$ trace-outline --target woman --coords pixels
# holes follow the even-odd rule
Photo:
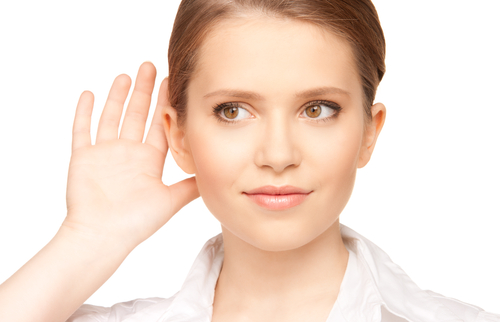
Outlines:
[[[184,205],[200,194],[211,211],[222,224],[224,241],[219,237],[210,242],[198,261],[182,291],[170,300],[152,299],[119,305],[110,310],[83,306],[71,319],[195,320],[232,321],[245,317],[251,320],[389,320],[493,320],[497,317],[456,301],[421,291],[371,243],[347,228],[340,228],[338,217],[350,196],[357,168],[363,167],[369,160],[385,119],[385,107],[381,104],[372,105],[376,88],[384,73],[384,42],[373,7],[368,3],[340,4],[332,11],[334,28],[325,27],[324,20],[311,18],[312,13],[329,14],[329,3],[308,1],[289,10],[273,3],[268,6],[235,2],[225,7],[206,7],[206,2],[194,1],[194,7],[182,6],[170,46],[170,84],[164,82],[155,116],[145,144],[141,142],[156,71],[149,63],[142,66],[118,139],[118,123],[131,80],[124,76],[116,78],[100,121],[96,146],[91,146],[89,133],[92,96],[85,92],[80,99],[74,124],[73,153],[68,185],[68,216],[53,241],[4,285],[2,291],[16,299],[16,290],[47,263],[61,267],[57,274],[47,269],[43,280],[30,279],[41,291],[48,281],[54,290],[53,299],[68,301],[56,314],[52,303],[40,303],[41,316],[52,314],[51,321],[62,317],[82,302],[108,278],[133,248],[150,236]],[[177,164],[186,172],[197,176],[167,188],[160,182],[167,145],[166,138]],[[197,13],[218,18],[215,25],[198,26]],[[189,39],[182,51],[182,37]],[[195,52],[189,46],[199,46]],[[77,285],[70,284],[77,277]]]

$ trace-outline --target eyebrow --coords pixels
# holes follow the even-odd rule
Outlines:
[[[297,93],[296,96],[299,98],[307,98],[328,94],[339,94],[343,95],[350,96],[349,92],[340,88],[334,87],[320,87],[318,88],[312,89]]]
[[[207,98],[215,96],[222,96],[238,98],[256,100],[264,100],[263,96],[257,93],[249,91],[238,90],[226,89],[221,89],[204,95],[204,98]],[[339,88],[335,87],[320,87],[296,93],[296,97],[304,99],[310,98],[315,96],[319,96],[327,94],[338,94],[350,96],[349,92]]]
[[[204,98],[207,98],[215,96],[223,96],[239,98],[247,99],[260,100],[264,100],[263,96],[254,92],[253,92],[238,90],[223,89],[205,95]]]

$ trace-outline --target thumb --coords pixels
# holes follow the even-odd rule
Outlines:
[[[182,208],[189,203],[200,196],[196,182],[196,177],[191,177],[176,183],[170,186],[169,187],[171,199],[171,204],[172,216],[176,213]]]

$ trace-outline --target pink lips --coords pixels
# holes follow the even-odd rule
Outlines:
[[[284,186],[280,187],[270,186],[264,186],[259,188],[243,193],[260,206],[272,210],[282,210],[297,206],[303,202],[312,191],[306,190],[291,186]]]

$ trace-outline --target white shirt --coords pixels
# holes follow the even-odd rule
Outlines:
[[[421,290],[405,273],[402,269],[390,260],[389,256],[374,244],[348,227],[341,225],[342,238],[349,253],[349,259],[338,297],[326,322],[458,322],[500,322],[500,315],[489,313],[479,308],[433,292]],[[66,322],[207,322],[211,321],[215,286],[222,266],[224,253],[222,233],[208,240],[197,257],[180,291],[168,299],[157,298],[139,299],[116,304],[109,308],[83,304]]]

